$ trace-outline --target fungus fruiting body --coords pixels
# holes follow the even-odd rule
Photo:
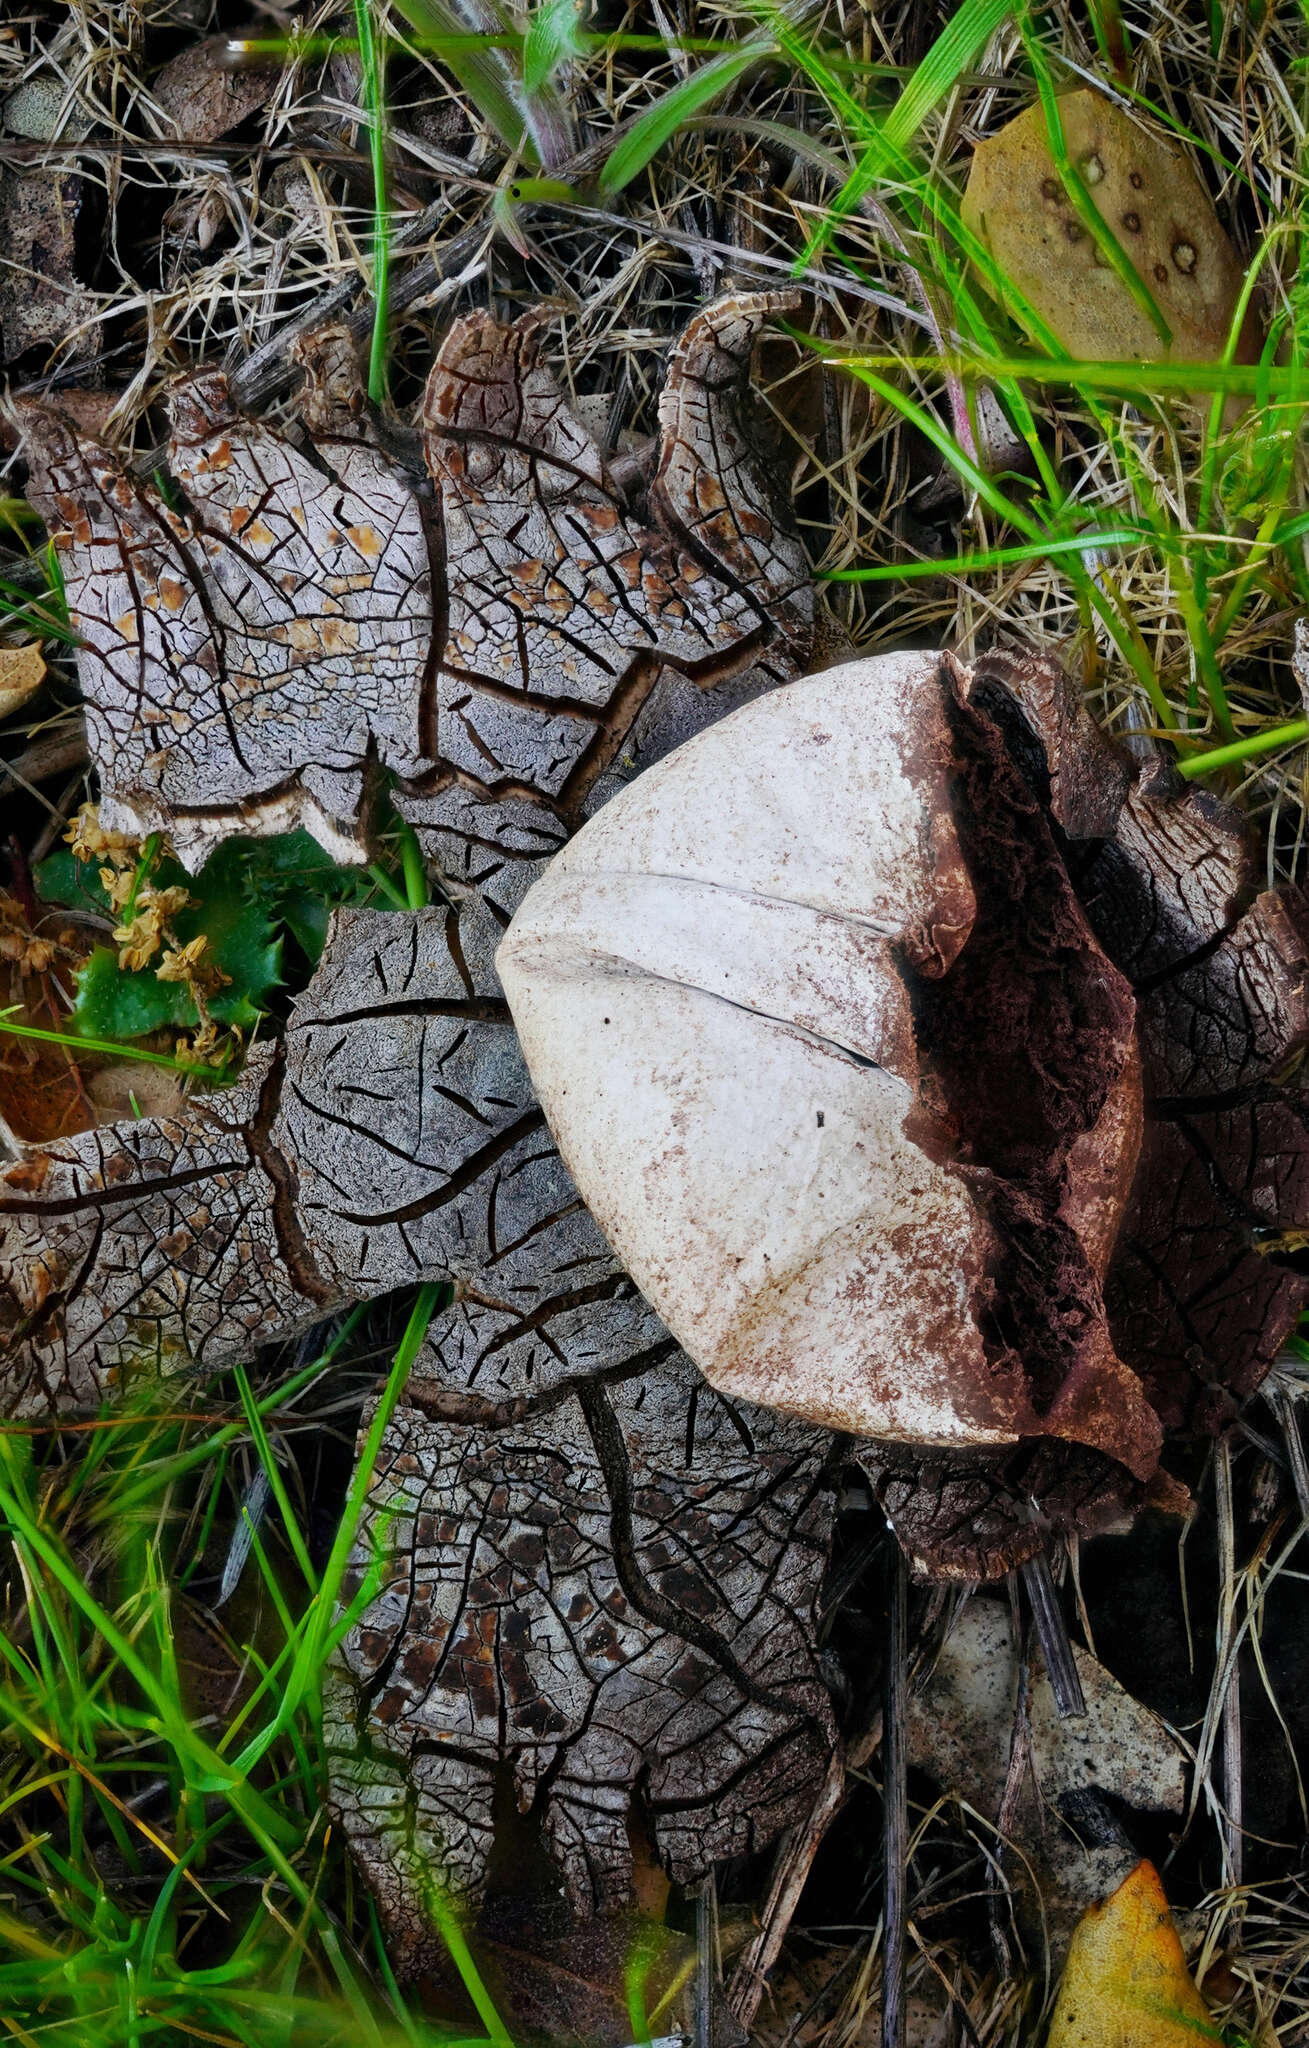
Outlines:
[[[533,353],[534,322],[457,321],[441,345],[423,413],[437,519],[380,455],[339,334],[308,343],[303,446],[238,413],[209,376],[174,393],[177,512],[68,418],[29,407],[30,490],[61,551],[102,795],[197,864],[216,839],[301,822],[356,859],[365,853],[371,771],[386,762],[435,884],[426,910],[341,909],[276,1041],[253,1047],[239,1084],[35,1146],[0,1165],[0,1383],[9,1413],[41,1418],[98,1403],[131,1373],[224,1366],[345,1307],[424,1280],[452,1284],[380,1438],[344,1596],[380,1575],[335,1661],[329,1699],[333,1807],[381,1903],[399,1971],[431,1966],[430,1869],[469,1895],[485,1884],[502,1793],[533,1809],[572,1908],[611,1909],[631,1895],[633,1816],[682,1882],[802,1821],[830,1768],[835,1738],[817,1619],[842,1471],[857,1457],[918,1568],[982,1579],[1149,1496],[1177,1500],[1169,1441],[1220,1426],[1266,1369],[1306,1290],[1270,1253],[1307,1215],[1304,1115],[1283,1071],[1304,1037],[1305,919],[1295,891],[1267,892],[1236,814],[1105,743],[1054,663],[1026,654],[884,656],[796,682],[829,636],[784,496],[748,434],[750,341],[777,301],[757,297],[706,308],[672,351],[649,487],[629,498]]]
[[[1097,733],[1053,665],[1032,658],[910,653],[850,663],[742,709],[656,765],[577,834],[522,903],[496,959],[534,1084],[566,1163],[639,1287],[720,1390],[874,1442],[892,1508],[906,1452],[940,1476],[1003,1474],[1043,1447],[1038,1507],[1055,1524],[1091,1527],[1132,1500],[1179,1497],[1160,1464],[1166,1430],[1184,1428],[1215,1391],[1244,1392],[1264,1371],[1298,1306],[1300,1287],[1259,1255],[1256,1230],[1304,1213],[1309,1184],[1301,1107],[1272,1081],[1304,1038],[1305,911],[1295,890],[1259,895],[1236,819],[1153,764],[1142,772]],[[1041,1513],[979,1555],[977,1530],[922,1537],[903,1512],[910,1549],[928,1569],[974,1575],[1037,1547]],[[1245,1261],[1239,1339],[1222,1321],[1235,1262]],[[1181,1187],[1193,1203],[1159,1239],[1158,1207]],[[1178,1144],[1207,1174],[1183,1173]]]

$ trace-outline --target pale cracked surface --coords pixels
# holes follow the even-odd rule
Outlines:
[[[21,405],[31,501],[48,523],[62,562],[106,824],[131,831],[165,830],[188,867],[228,834],[306,826],[341,860],[364,859],[373,769],[395,771],[403,809],[456,884],[496,865],[546,856],[590,802],[644,713],[640,750],[669,745],[716,714],[708,693],[723,684],[739,699],[793,675],[810,650],[815,602],[804,556],[739,415],[755,335],[786,297],[758,295],[723,301],[694,319],[668,362],[650,524],[635,517],[538,355],[539,316],[506,327],[475,313],[450,327],[431,374],[422,412],[434,496],[426,499],[376,444],[351,358],[335,328],[303,342],[302,442],[236,412],[220,372],[185,376],[171,390],[169,464],[181,501],[137,480],[118,456],[44,403]]]
[[[185,864],[198,867],[214,842],[233,831],[310,826],[338,858],[359,858],[358,824],[370,745],[400,775],[420,768],[419,697],[431,639],[431,577],[422,508],[407,483],[366,440],[321,437],[310,453],[231,409],[222,375],[206,372],[173,387],[169,465],[191,509],[174,511],[152,485],[136,481],[118,456],[45,407],[22,408],[31,468],[28,494],[51,528],[63,569],[70,614],[84,641],[78,660],[93,758],[101,765],[103,820],[118,830],[167,831]]]
[[[550,1141],[493,968],[494,947],[523,888],[579,821],[643,764],[804,665],[814,609],[805,561],[736,415],[755,334],[776,300],[729,301],[697,319],[669,363],[653,525],[636,519],[535,357],[531,319],[507,329],[474,315],[448,334],[427,395],[427,443],[437,498],[425,509],[375,446],[350,357],[330,332],[309,349],[304,447],[230,411],[221,377],[190,378],[174,391],[171,465],[187,507],[171,511],[114,458],[43,408],[28,412],[34,500],[60,531],[94,748],[110,815],[164,828],[192,862],[224,834],[306,823],[338,851],[358,850],[371,757],[400,775],[399,799],[454,905],[414,915],[343,911],[276,1047],[257,1050],[238,1089],[194,1099],[177,1120],[114,1126],[27,1153],[0,1178],[0,1379],[9,1411],[34,1415],[97,1402],[134,1368],[228,1362],[341,1306],[420,1279],[456,1280],[465,1297],[435,1321],[407,1400],[386,1433],[363,1540],[389,1530],[389,1585],[349,1641],[336,1696],[334,1801],[384,1910],[399,1963],[418,1972],[440,1950],[423,1901],[434,1873],[476,1890],[490,1849],[492,1785],[505,1764],[536,1809],[574,1905],[617,1906],[629,1889],[628,1815],[688,1881],[721,1856],[760,1845],[807,1809],[834,1742],[813,1628],[834,1500],[827,1435],[712,1395],[628,1282]]]
[[[260,1153],[261,1100],[275,1066],[267,1049],[255,1053],[239,1086],[188,1105],[186,1115],[128,1121],[28,1149],[20,1163],[0,1169],[0,1372],[6,1414],[32,1416],[100,1402],[125,1367],[167,1368],[213,1357],[237,1357],[274,1327],[293,1328],[322,1312],[289,1268],[277,1224],[277,1190]]]

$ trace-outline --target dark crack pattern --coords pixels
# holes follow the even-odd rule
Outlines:
[[[422,1279],[455,1280],[464,1297],[437,1320],[381,1451],[356,1568],[382,1545],[386,1583],[349,1639],[333,1685],[334,1803],[391,1928],[397,1962],[417,1971],[434,1948],[425,1902],[433,1880],[476,1891],[486,1870],[498,1773],[533,1805],[576,1909],[612,1909],[630,1890],[629,1813],[648,1822],[672,1872],[688,1881],[797,1819],[824,1772],[834,1737],[813,1632],[833,1508],[824,1433],[732,1407],[711,1393],[627,1280],[549,1141],[493,969],[494,946],[525,887],[582,818],[647,761],[804,665],[814,606],[806,565],[736,414],[755,334],[777,300],[730,301],[695,320],[669,365],[654,524],[634,520],[536,354],[532,318],[508,329],[476,314],[450,329],[429,384],[424,416],[436,501],[426,507],[374,443],[349,352],[333,330],[303,345],[305,445],[234,412],[221,376],[189,377],[173,392],[170,466],[185,496],[179,511],[48,407],[26,409],[33,499],[54,530],[83,647],[79,665],[108,823],[165,830],[192,865],[227,833],[306,825],[340,855],[357,857],[373,767],[397,772],[401,804],[455,905],[413,915],[341,911],[276,1051],[254,1054],[242,1084],[171,1119],[111,1127],[30,1151],[0,1178],[0,1378],[12,1414],[97,1404],[128,1371],[219,1365],[349,1303]]]
[[[433,1331],[388,1439],[353,1568],[361,1575],[380,1543],[384,1583],[351,1638],[334,1702],[337,1744],[361,1758],[336,1793],[352,1836],[365,1839],[397,1953],[414,1961],[427,1936],[412,1912],[416,1871],[436,1865],[463,1887],[476,1888],[489,1857],[495,1772],[509,1762],[519,1805],[535,1808],[576,1910],[613,1910],[630,1896],[629,1809],[637,1805],[673,1875],[688,1882],[719,1858],[763,1844],[814,1788],[834,1737],[811,1629],[827,1549],[832,1498],[822,1433],[764,1411],[748,1411],[748,1429],[701,1380],[627,1283],[596,1304],[551,1307],[531,1320],[492,1302],[459,1304]],[[433,1422],[423,1408],[474,1391],[509,1407],[496,1421]]]
[[[802,667],[812,637],[814,597],[801,547],[777,509],[785,501],[764,473],[737,411],[755,333],[786,297],[759,295],[725,301],[694,320],[669,363],[652,525],[630,516],[597,448],[538,359],[539,317],[507,327],[476,313],[452,325],[431,372],[423,413],[435,499],[427,505],[375,442],[342,331],[330,328],[303,341],[305,444],[237,412],[220,372],[185,376],[171,391],[169,465],[185,505],[179,510],[49,404],[22,404],[31,501],[50,526],[83,642],[78,663],[106,823],[137,832],[165,830],[188,867],[228,834],[305,826],[341,859],[363,858],[365,811],[376,767],[394,770],[428,851],[472,887],[550,852],[589,802],[647,701],[668,698],[676,736],[686,727],[686,688],[701,698],[728,680],[758,691]]]

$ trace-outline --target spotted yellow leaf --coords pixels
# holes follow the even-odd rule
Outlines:
[[[31,642],[16,646],[0,646],[0,720],[12,716],[36,693],[45,677],[45,663],[38,643]]]
[[[1082,90],[1059,99],[1058,115],[1068,160],[1092,206],[1128,261],[1127,279],[1114,267],[1113,252],[1084,219],[1057,168],[1042,106],[1037,101],[976,149],[962,208],[964,222],[986,247],[995,264],[991,290],[1014,294],[1012,309],[1020,325],[1033,326],[1021,298],[1073,357],[1091,361],[1213,362],[1226,344],[1243,279],[1242,266],[1194,169],[1184,156],[1097,92]],[[1237,359],[1248,359],[1245,336]]]
[[[1222,2042],[1223,2037],[1190,1976],[1158,1874],[1150,1862],[1142,1860],[1105,1902],[1088,1910],[1074,1934],[1046,2048],[1202,2048],[1202,2044]]]

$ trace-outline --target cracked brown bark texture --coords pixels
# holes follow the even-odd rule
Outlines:
[[[423,1962],[423,1870],[474,1888],[485,1874],[496,1767],[510,1763],[524,1800],[540,1785],[545,1838],[579,1910],[614,1907],[628,1896],[627,1809],[636,1802],[674,1872],[689,1878],[791,1823],[825,1767],[834,1736],[816,1661],[812,1614],[831,1531],[830,1438],[798,1422],[727,1404],[709,1390],[625,1278],[551,1144],[490,967],[499,924],[473,902],[418,914],[338,912],[319,972],[294,1007],[284,1041],[234,1090],[191,1105],[186,1118],[119,1125],[37,1149],[0,1177],[0,1314],[10,1412],[37,1414],[103,1398],[126,1367],[221,1363],[338,1305],[424,1278],[457,1278],[467,1297],[436,1321],[403,1406],[387,1431],[360,1538],[359,1570],[381,1537],[389,1582],[351,1636],[335,1698],[336,1802],[409,1967]],[[408,1520],[390,1519],[400,1496],[413,1503]]]
[[[367,910],[337,912],[320,969],[293,1007],[282,1044],[255,1052],[239,1087],[192,1100],[183,1116],[115,1124],[26,1152],[21,1163],[0,1172],[0,1314],[8,1411],[35,1414],[64,1399],[93,1404],[114,1384],[124,1364],[193,1361],[211,1368],[320,1318],[326,1309],[430,1278],[495,1286],[516,1303],[617,1273],[617,1262],[577,1195],[547,1134],[490,964],[498,925],[477,903],[401,917]]]
[[[610,1911],[630,1898],[632,1826],[648,1827],[673,1877],[690,1882],[719,1858],[764,1844],[811,1798],[835,1740],[811,1626],[830,1530],[829,1439],[797,1422],[725,1402],[706,1386],[627,1282],[592,1303],[547,1302],[530,1316],[492,1300],[461,1302],[432,1330],[388,1439],[352,1567],[358,1579],[379,1555],[383,1583],[350,1639],[334,1697],[335,1742],[358,1761],[338,1776],[335,1795],[381,1900],[397,1956],[417,1969],[430,1938],[415,1903],[431,1868],[462,1889],[480,1886],[491,1850],[496,1774],[507,1764],[520,1807],[534,1805],[575,1909]]]

